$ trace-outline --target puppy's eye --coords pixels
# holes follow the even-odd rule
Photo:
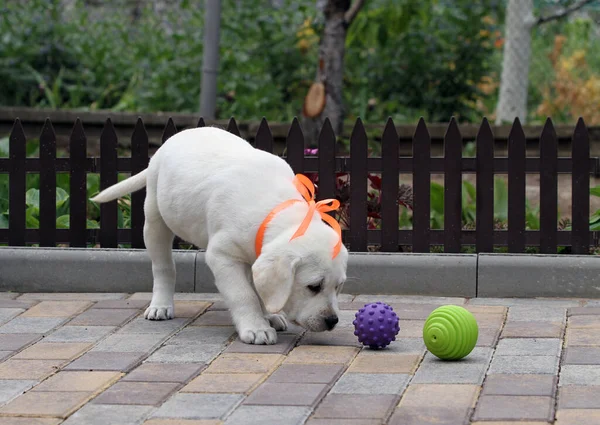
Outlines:
[[[309,284],[308,289],[315,294],[318,294],[322,289],[322,283],[318,283],[320,284],[310,285]]]

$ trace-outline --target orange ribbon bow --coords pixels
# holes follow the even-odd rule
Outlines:
[[[307,214],[297,230],[291,238],[290,241],[303,235],[307,230],[316,210],[319,213],[322,220],[326,222],[335,230],[338,235],[338,241],[334,247],[332,259],[340,253],[342,241],[341,234],[341,228],[338,222],[326,212],[337,210],[340,206],[340,202],[335,199],[328,199],[317,202],[314,201],[315,191],[313,183],[305,176],[301,174],[297,174],[294,179],[294,184],[307,203],[309,207]],[[274,217],[279,212],[293,204],[302,201],[295,199],[291,199],[280,204],[272,210],[261,224],[258,229],[255,241],[255,249],[257,258],[260,254],[267,225]]]

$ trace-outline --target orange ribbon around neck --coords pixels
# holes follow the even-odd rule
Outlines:
[[[338,241],[334,247],[332,259],[340,253],[342,241],[341,234],[341,228],[338,222],[326,212],[337,210],[340,206],[340,202],[335,199],[327,199],[315,202],[314,198],[315,194],[315,189],[313,183],[305,176],[298,173],[292,181],[308,205],[309,209],[305,217],[297,230],[291,238],[290,241],[303,235],[307,230],[315,212],[319,213],[322,220],[329,224],[335,230],[338,235]],[[255,249],[257,258],[261,253],[264,236],[267,226],[276,214],[295,203],[303,201],[296,199],[290,199],[280,204],[272,210],[261,224],[258,229],[255,241]]]

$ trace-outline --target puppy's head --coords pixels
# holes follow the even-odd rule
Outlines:
[[[339,311],[337,297],[346,279],[346,274],[348,255],[347,249],[343,246],[336,258],[332,259],[332,251],[337,239],[335,232],[329,226],[317,224],[311,225],[303,236],[290,241],[289,235],[283,235],[264,246],[263,251],[252,267],[252,275],[255,287],[268,312],[273,313],[283,311],[290,320],[311,331],[323,331],[333,329],[337,323]]]

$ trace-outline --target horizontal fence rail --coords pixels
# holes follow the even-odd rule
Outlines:
[[[411,141],[412,156],[401,156],[401,140],[391,119],[385,124],[380,140],[381,156],[372,158],[366,128],[358,118],[350,134],[348,156],[339,156],[336,137],[328,119],[321,130],[317,151],[305,152],[304,137],[298,120],[294,119],[287,135],[284,158],[295,172],[308,174],[318,185],[318,198],[337,197],[343,204],[338,216],[343,226],[343,240],[352,251],[366,251],[373,248],[387,252],[406,250],[429,252],[433,246],[442,246],[444,252],[456,253],[471,245],[476,252],[491,252],[501,246],[514,253],[526,252],[528,247],[536,247],[542,253],[556,253],[559,247],[569,247],[571,253],[586,254],[599,244],[599,233],[590,230],[590,176],[600,174],[600,161],[590,156],[590,142],[587,128],[582,119],[577,122],[571,138],[572,153],[570,157],[559,157],[557,134],[551,120],[547,120],[539,136],[540,157],[527,157],[525,132],[516,119],[508,136],[508,157],[494,157],[495,138],[490,124],[484,119],[475,138],[476,157],[463,157],[463,139],[455,119],[448,124],[444,138],[443,157],[432,157],[431,138],[424,120],[419,120]],[[138,119],[130,139],[131,157],[119,157],[119,140],[113,124],[108,118],[99,137],[100,156],[90,158],[86,152],[95,141],[88,140],[80,119],[74,123],[69,142],[69,157],[57,157],[56,135],[49,119],[44,124],[39,139],[39,157],[27,156],[27,142],[21,121],[16,119],[10,135],[8,158],[0,158],[0,177],[8,175],[8,228],[0,228],[0,244],[85,247],[115,247],[125,245],[143,249],[144,190],[134,193],[121,207],[115,202],[99,205],[99,228],[90,228],[87,175],[98,174],[101,190],[117,182],[120,173],[138,173],[148,166],[150,142],[144,123]],[[539,229],[531,230],[526,227],[526,177],[529,173],[540,175]],[[570,227],[558,230],[558,177],[561,173],[572,175],[572,206]],[[499,229],[494,216],[494,185],[497,174],[507,175],[508,185],[507,225]],[[431,229],[432,174],[443,174],[443,229]],[[463,175],[475,174],[475,217],[472,229],[463,223]],[[29,174],[39,174],[39,225],[28,229],[27,180]],[[69,175],[68,213],[62,221],[57,216],[58,197],[56,177],[62,174]],[[254,148],[274,152],[274,138],[267,122],[263,119],[253,139]],[[163,143],[179,131],[170,117],[162,134]],[[411,228],[399,228],[400,214],[412,213]],[[227,131],[240,136],[236,121],[231,118],[226,127]],[[412,186],[402,185],[402,174],[412,175]],[[129,211],[128,226],[123,226],[123,207]],[[206,124],[201,117],[196,126],[202,127]],[[175,240],[174,247],[180,247],[183,241]]]

